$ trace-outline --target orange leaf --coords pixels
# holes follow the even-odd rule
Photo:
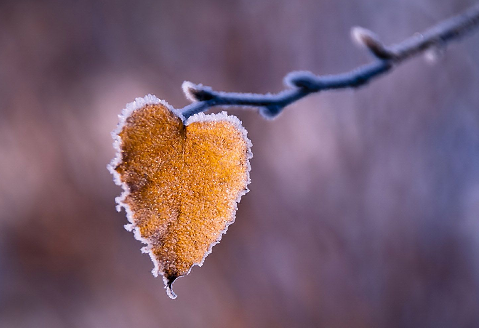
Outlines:
[[[166,103],[153,96],[149,95],[129,104],[120,117],[120,124],[112,134],[115,141],[114,146],[118,153],[109,166],[117,184],[122,186],[124,191],[117,199],[117,210],[124,206],[130,223],[124,227],[128,230],[133,230],[136,238],[146,244],[142,251],[149,253],[155,266],[152,272],[156,276],[162,273],[168,295],[172,298],[177,297],[170,288],[175,279],[188,274],[193,265],[202,265],[205,258],[211,251],[212,246],[218,243],[230,224],[234,222],[236,206],[242,195],[248,191],[246,187],[249,182],[249,160],[252,156],[250,149],[251,144],[241,123],[235,116],[229,116],[224,113],[206,115],[202,113],[192,116],[183,125],[182,116]]]

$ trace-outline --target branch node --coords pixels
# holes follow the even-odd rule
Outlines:
[[[316,92],[320,90],[321,86],[317,79],[315,75],[308,71],[295,71],[297,72],[292,72],[286,75],[284,79],[284,82],[287,86],[305,89],[312,92]]]
[[[187,99],[193,102],[205,101],[213,99],[215,97],[214,93],[210,87],[207,87],[200,84],[195,84],[191,82],[187,81],[183,81],[182,88],[185,95]]]
[[[388,48],[380,41],[378,36],[373,32],[367,29],[360,27],[356,26],[351,29],[351,36],[354,42],[361,47],[365,47],[377,58],[383,60],[391,60],[395,58],[395,53]]]
[[[280,105],[274,104],[266,106],[264,106],[259,108],[259,112],[263,118],[268,119],[266,120],[271,120],[278,116],[282,111],[284,107]]]

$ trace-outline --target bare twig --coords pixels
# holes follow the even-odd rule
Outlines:
[[[479,5],[475,5],[464,13],[446,20],[426,31],[421,34],[417,34],[396,45],[387,48],[372,31],[358,27],[352,28],[352,36],[355,41],[369,50],[376,60],[371,63],[342,74],[333,75],[317,76],[309,72],[291,72],[284,79],[286,85],[290,88],[277,94],[255,94],[222,92],[214,91],[208,87],[185,81],[183,85],[183,90],[186,95],[193,103],[179,110],[186,119],[193,114],[205,111],[211,107],[218,106],[235,106],[258,107],[262,115],[267,118],[272,118],[276,116],[288,105],[310,94],[332,89],[355,88],[366,84],[373,79],[389,71],[402,62],[427,50],[443,46],[450,41],[457,40],[468,32],[479,26]]]

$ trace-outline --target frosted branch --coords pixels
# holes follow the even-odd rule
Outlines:
[[[479,5],[475,5],[464,13],[448,19],[422,33],[418,33],[398,44],[389,47],[385,46],[373,32],[360,27],[354,27],[351,32],[352,37],[355,42],[364,47],[374,56],[374,61],[349,72],[333,75],[318,76],[308,72],[291,72],[284,79],[285,84],[291,87],[277,94],[256,94],[223,92],[215,91],[208,87],[185,81],[183,85],[183,91],[187,97],[193,103],[180,110],[185,119],[194,114],[205,111],[211,107],[218,106],[231,106],[258,107],[262,115],[267,118],[272,118],[276,116],[288,105],[310,94],[333,89],[356,88],[361,86],[391,70],[406,60],[424,52],[439,47],[444,47],[448,42],[459,39],[466,34],[479,26]]]

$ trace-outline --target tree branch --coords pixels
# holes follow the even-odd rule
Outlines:
[[[402,42],[387,48],[372,31],[359,27],[352,28],[352,39],[370,51],[376,60],[371,63],[361,66],[349,72],[333,75],[316,76],[310,72],[291,72],[284,79],[285,84],[291,87],[277,94],[257,94],[222,92],[215,91],[208,87],[186,81],[183,84],[183,92],[193,103],[179,110],[186,120],[190,116],[216,106],[234,106],[257,107],[265,118],[272,118],[276,116],[288,105],[310,94],[332,89],[355,88],[365,85],[374,78],[378,77],[391,70],[399,64],[412,57],[431,49],[445,46],[448,42],[459,39],[466,34],[479,26],[479,3],[462,14],[446,20],[420,34],[416,34]]]

